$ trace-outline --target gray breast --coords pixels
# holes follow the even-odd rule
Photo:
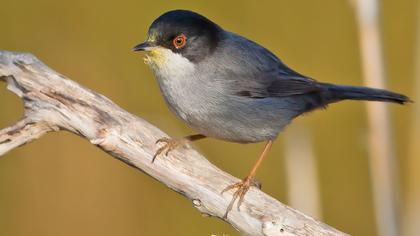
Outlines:
[[[252,142],[258,142],[276,138],[278,134],[297,114],[289,109],[295,106],[293,99],[276,97],[262,98],[258,99],[238,96],[232,93],[226,84],[231,76],[242,76],[242,73],[254,73],[239,63],[238,60],[247,60],[239,55],[230,55],[229,51],[220,50],[214,56],[195,65],[176,54],[170,56],[164,68],[154,68],[163,95],[170,109],[181,119],[198,132],[207,136],[230,141],[243,143]]]
[[[207,136],[230,141],[243,143],[252,142],[258,142],[275,138],[282,129],[289,123],[293,116],[288,109],[294,101],[287,98],[271,98],[257,99],[240,97],[229,94],[224,89],[222,84],[212,81],[206,79],[196,73],[193,73],[184,77],[173,77],[170,79],[159,79],[159,84],[163,95],[170,109],[181,119],[198,132]]]

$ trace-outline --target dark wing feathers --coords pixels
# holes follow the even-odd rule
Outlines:
[[[321,92],[323,89],[320,84],[313,80],[308,78],[302,77],[298,77],[275,74],[270,73],[265,75],[265,76],[253,78],[251,83],[241,83],[241,87],[233,88],[235,95],[254,98],[278,97],[282,97],[305,94],[310,93],[317,92]]]
[[[317,91],[322,91],[319,85],[316,81],[302,77],[277,76],[281,78],[273,78],[273,81],[265,88],[270,96],[286,96],[302,94],[309,93]]]
[[[231,33],[232,37],[227,49],[223,52],[228,54],[230,58],[235,58],[236,61],[240,61],[238,68],[232,68],[231,64],[229,70],[234,74],[230,76],[225,76],[230,79],[228,82],[234,95],[254,98],[279,97],[298,95],[323,91],[322,86],[317,81],[300,74],[286,66],[284,63],[268,50],[261,46],[247,39]]]

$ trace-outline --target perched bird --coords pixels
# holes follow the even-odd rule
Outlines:
[[[238,210],[248,189],[255,184],[254,178],[258,168],[278,135],[292,120],[300,115],[318,108],[325,108],[328,104],[344,100],[360,100],[390,102],[404,104],[410,100],[406,96],[385,90],[363,87],[340,85],[318,82],[291,69],[272,53],[260,45],[237,34],[225,30],[202,15],[186,10],[174,10],[165,13],[156,19],[149,28],[146,41],[134,47],[133,51],[147,51],[145,61],[153,70],[163,95],[170,109],[184,122],[199,133],[179,139],[162,138],[157,141],[165,144],[156,152],[153,161],[159,154],[165,154],[187,142],[209,137],[240,143],[249,143],[266,142],[265,148],[247,177],[240,182],[225,188],[222,193],[232,189],[236,190],[225,214],[225,218],[237,199]]]

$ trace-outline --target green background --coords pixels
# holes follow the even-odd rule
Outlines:
[[[63,1],[51,0],[23,1],[0,0],[0,49],[31,52],[52,68],[74,80],[106,96],[128,111],[142,117],[173,136],[182,136],[193,133],[167,109],[152,73],[142,61],[142,55],[131,52],[133,46],[144,40],[149,24],[164,11],[180,8],[198,11],[227,29],[251,38],[271,50],[295,70],[324,82],[363,85],[361,70],[357,28],[354,11],[349,1],[326,0],[318,1],[287,0],[275,1]],[[12,151],[0,158],[0,235],[22,236],[81,235],[240,235],[233,228],[220,220],[201,217],[186,199],[144,174],[107,155],[86,141],[72,134],[62,132],[50,134],[30,144]],[[308,128],[313,141],[319,178],[323,221],[343,231],[356,235],[376,235],[368,161],[366,109],[363,102],[344,102],[329,106],[328,111],[317,111],[297,119],[291,126]],[[415,27],[417,0],[383,0],[381,17],[388,88],[413,96],[414,72]],[[247,174],[262,148],[262,144],[240,145],[207,138],[193,145],[219,167],[241,178]],[[402,201],[407,194],[406,175],[411,116],[414,106],[390,105],[392,124],[401,188]],[[287,129],[275,143],[273,149],[259,171],[257,178],[264,183],[264,191],[283,202],[288,203],[284,164],[283,135],[287,135]],[[0,127],[7,127],[23,115],[22,101],[6,90],[3,82],[0,86]]]

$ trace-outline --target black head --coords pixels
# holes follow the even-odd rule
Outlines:
[[[219,26],[203,16],[194,12],[185,10],[174,10],[165,13],[156,19],[151,25],[148,32],[148,39],[143,43],[136,46],[133,50],[136,51],[144,50],[148,51],[157,46],[164,47],[182,55],[191,61],[196,62],[200,61],[215,50],[220,39],[221,34],[223,31]]]

